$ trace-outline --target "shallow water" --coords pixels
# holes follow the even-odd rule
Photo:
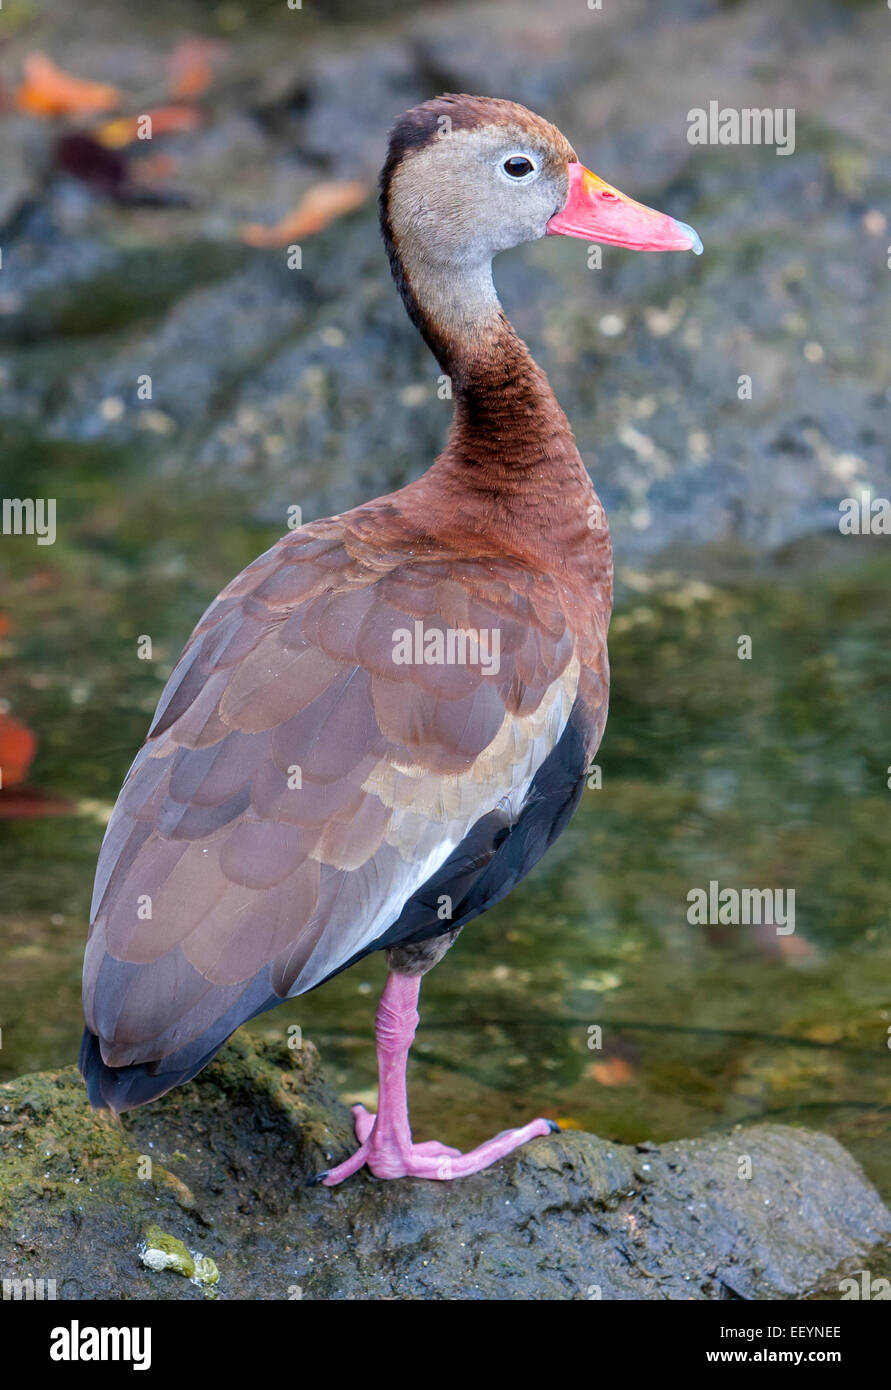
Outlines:
[[[891,685],[890,567],[880,540],[811,540],[773,562],[703,551],[653,576],[624,575],[624,595],[612,633],[613,700],[600,762],[603,786],[585,791],[578,817],[541,865],[507,901],[470,927],[425,984],[410,1085],[415,1133],[467,1145],[538,1112],[619,1140],[666,1139],[759,1119],[806,1124],[832,1132],[860,1158],[887,1198],[891,1198],[891,1057],[888,696]],[[2,647],[3,694],[42,740],[30,781],[73,802],[71,815],[0,823],[0,872],[3,884],[0,1076],[73,1062],[80,1037],[79,971],[93,869],[105,818],[174,658],[208,597],[273,538],[264,528],[245,526],[238,498],[200,493],[178,501],[132,476],[114,453],[66,448],[64,458],[46,450],[30,464],[33,491],[65,469],[66,518],[56,545],[39,552],[27,538],[8,542],[4,609],[15,622]],[[374,1100],[373,1014],[385,962],[374,956],[314,993],[254,1022],[259,1033],[299,1023],[318,1045],[344,1099]],[[795,889],[795,929],[690,926],[686,894],[712,880],[724,887]],[[154,661],[137,659],[139,635],[153,636]],[[752,660],[738,660],[739,635],[752,637]]]

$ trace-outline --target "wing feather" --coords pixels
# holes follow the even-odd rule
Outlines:
[[[120,793],[100,854],[83,990],[88,1026],[100,1035],[103,1059],[112,1067],[197,1054],[205,1037],[269,990],[283,997],[312,987],[376,942],[480,819],[497,810],[507,825],[518,813],[536,772],[560,738],[579,690],[580,659],[556,583],[502,558],[426,558],[410,546],[374,551],[350,531],[349,518],[335,519],[287,536],[239,575],[204,613],[161,697],[155,721]],[[491,629],[500,635],[499,666],[393,663],[394,632],[419,620],[429,629]]]

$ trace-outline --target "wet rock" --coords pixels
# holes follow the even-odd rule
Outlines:
[[[306,1184],[313,1174],[346,1156],[353,1144],[349,1110],[335,1099],[310,1042],[297,1051],[238,1034],[196,1082],[121,1120],[90,1112],[75,1069],[30,1075],[0,1087],[0,1270],[5,1279],[54,1279],[59,1298],[249,1298],[668,1299],[797,1298],[819,1289],[891,1234],[891,1217],[853,1159],[827,1135],[777,1126],[754,1126],[696,1140],[626,1147],[575,1131],[536,1141],[487,1172],[450,1184],[416,1181],[381,1182],[361,1173],[336,1191]]]
[[[196,1261],[182,1241],[163,1232],[155,1223],[149,1227],[140,1250],[140,1257],[144,1265],[153,1270],[173,1270],[190,1279],[195,1275]]]
[[[42,180],[48,171],[51,158],[49,138],[44,130],[25,117],[7,115],[4,120],[4,138],[0,145],[0,230],[5,231],[14,225],[17,218],[28,203],[38,195]]]

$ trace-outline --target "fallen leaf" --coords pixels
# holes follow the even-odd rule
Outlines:
[[[92,113],[115,109],[120,103],[120,92],[113,85],[82,80],[65,72],[43,53],[33,53],[24,60],[24,80],[16,95],[17,104],[20,109],[38,117],[49,117],[58,115]]]
[[[272,227],[254,223],[244,224],[240,229],[241,240],[256,248],[283,247],[294,241],[317,233],[334,220],[360,206],[368,196],[369,190],[366,185],[357,181],[333,181],[316,184],[307,191],[294,209]]]
[[[167,153],[158,152],[137,161],[132,170],[133,178],[136,183],[152,183],[156,181],[168,179],[178,168],[180,162],[173,156]]]
[[[37,749],[37,739],[35,734],[25,726],[7,714],[0,712],[0,783],[5,789],[24,781]]]
[[[803,960],[817,955],[814,946],[799,933],[778,935],[776,926],[771,923],[763,923],[752,927],[752,937],[757,948],[764,955],[785,960]]]
[[[202,114],[196,107],[185,105],[170,105],[149,110],[137,116],[121,117],[100,125],[93,133],[95,139],[106,148],[121,148],[140,139],[140,131],[145,129],[144,122],[146,116],[151,120],[151,136],[191,131],[201,124]]]
[[[204,92],[213,80],[213,60],[221,54],[223,46],[212,40],[193,38],[182,41],[166,60],[170,76],[169,92],[173,98],[192,98]]]
[[[59,580],[57,572],[52,569],[45,567],[33,570],[26,582],[26,586],[29,592],[41,592],[58,588]]]
[[[634,1071],[630,1064],[622,1058],[617,1057],[593,1063],[587,1068],[586,1074],[602,1085],[610,1087],[630,1083],[634,1078]]]

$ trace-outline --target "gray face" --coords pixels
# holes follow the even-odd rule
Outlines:
[[[394,177],[389,200],[394,237],[404,261],[418,271],[448,268],[469,273],[488,263],[497,252],[545,236],[547,221],[564,206],[568,194],[567,149],[522,129],[496,125],[445,134],[406,158]]]

